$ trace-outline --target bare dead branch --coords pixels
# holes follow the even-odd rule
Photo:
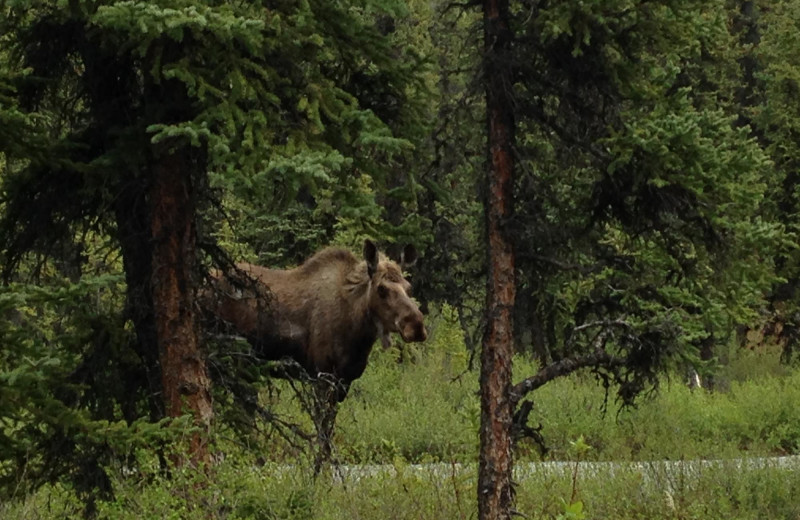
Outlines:
[[[608,353],[601,348],[596,348],[593,353],[581,356],[566,358],[542,368],[538,373],[522,381],[513,387],[511,393],[514,404],[518,403],[524,396],[556,378],[564,376],[583,368],[596,367],[602,367],[611,369],[624,366],[624,360]],[[595,340],[595,346],[604,344],[607,337],[607,333],[601,333]]]
[[[512,433],[514,438],[514,442],[518,442],[521,438],[530,438],[537,446],[541,455],[545,455],[548,451],[541,431],[544,426],[540,423],[538,426],[534,427],[528,425],[529,416],[535,403],[531,400],[526,400],[521,403],[514,414],[512,425]]]

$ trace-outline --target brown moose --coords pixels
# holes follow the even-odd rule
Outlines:
[[[389,345],[389,333],[398,332],[405,342],[421,342],[427,337],[422,314],[417,305],[409,296],[410,284],[403,276],[403,269],[414,264],[418,255],[413,246],[406,246],[398,264],[381,254],[373,243],[367,239],[364,245],[364,259],[360,260],[347,250],[329,247],[317,253],[300,266],[289,270],[275,270],[245,263],[237,264],[236,269],[226,275],[217,271],[211,274],[215,291],[206,292],[204,306],[230,327],[233,333],[247,339],[259,357],[266,360],[293,359],[314,379],[323,374],[331,374],[337,383],[336,400],[344,400],[351,382],[362,375],[375,340],[380,337],[384,345]]]

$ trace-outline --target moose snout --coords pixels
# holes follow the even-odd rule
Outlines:
[[[400,331],[402,337],[405,342],[424,342],[427,338],[427,332],[424,325],[421,314],[418,316],[410,316],[402,320]]]

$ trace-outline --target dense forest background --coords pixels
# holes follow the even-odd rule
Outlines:
[[[697,372],[708,389],[731,347],[753,349],[764,343],[779,345],[785,364],[795,360],[800,335],[800,265],[797,260],[800,147],[800,2],[708,0],[499,1],[508,36],[502,53],[495,52],[485,20],[492,4],[410,0],[229,2],[176,0],[150,1],[0,1],[0,475],[0,493],[7,498],[52,482],[67,482],[86,503],[111,495],[108,467],[142,447],[160,454],[164,466],[171,465],[164,447],[190,431],[187,453],[194,463],[209,463],[208,433],[228,427],[243,439],[273,417],[254,398],[270,379],[263,366],[246,355],[246,347],[218,342],[204,330],[194,299],[210,268],[244,260],[275,267],[293,266],[329,243],[359,250],[364,237],[374,239],[391,252],[410,242],[422,252],[411,282],[429,320],[457,322],[467,354],[480,352],[485,325],[492,228],[488,227],[490,146],[486,104],[499,91],[507,102],[514,175],[502,228],[513,244],[516,297],[512,310],[514,350],[539,363],[513,390],[514,427],[535,436],[524,396],[556,377],[588,367],[621,402],[630,403],[659,384],[660,374]],[[191,367],[176,376],[170,370],[190,357]]]

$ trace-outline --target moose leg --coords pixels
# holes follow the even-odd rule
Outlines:
[[[319,474],[324,464],[331,461],[333,446],[333,437],[336,417],[342,393],[347,391],[342,389],[342,382],[330,374],[320,374],[314,384],[315,394],[315,407],[313,419],[317,433],[317,453],[314,465],[314,471],[315,475]]]

